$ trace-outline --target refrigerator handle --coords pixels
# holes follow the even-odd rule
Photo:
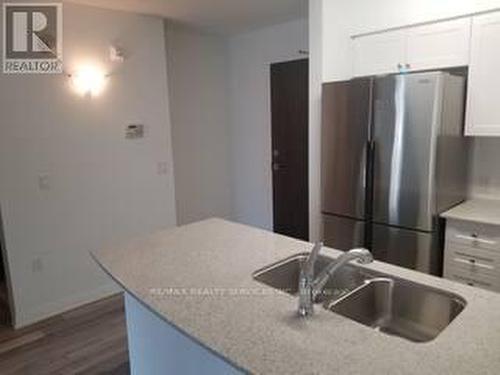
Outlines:
[[[375,98],[374,100],[375,81],[372,77],[370,81],[369,95],[368,124],[368,137],[366,151],[366,168],[365,172],[366,174],[365,178],[366,183],[365,188],[365,213],[366,217],[365,238],[365,248],[372,250],[373,232],[373,199],[374,195],[373,191],[374,173],[375,147],[375,142],[373,138],[374,118],[374,106]]]
[[[365,239],[365,248],[371,249],[372,240],[373,202],[374,175],[375,161],[375,156],[376,144],[374,140],[368,140],[366,150],[366,187],[365,208],[367,223],[366,222]]]

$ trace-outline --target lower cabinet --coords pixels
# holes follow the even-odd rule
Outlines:
[[[125,293],[125,304],[130,364],[132,375],[158,375],[175,374],[196,375],[200,374],[213,375],[225,374],[230,375],[240,375],[245,373],[238,369],[217,354],[193,339],[168,322],[162,319],[130,294]]]
[[[444,277],[457,282],[486,289],[493,291],[500,292],[500,227],[496,226],[448,219],[447,223],[444,262]]]

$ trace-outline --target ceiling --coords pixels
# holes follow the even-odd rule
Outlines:
[[[105,8],[129,11],[160,16],[199,28],[208,32],[224,35],[232,35],[307,16],[308,0],[303,0],[64,0],[68,2],[79,3]]]

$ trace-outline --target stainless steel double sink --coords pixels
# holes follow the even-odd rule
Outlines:
[[[329,280],[322,293],[315,302],[330,311],[389,335],[398,336],[414,342],[427,342],[434,339],[462,312],[466,305],[466,301],[458,295],[353,265],[347,265],[342,268]],[[293,295],[298,294],[298,283],[301,266],[306,259],[308,254],[298,254],[269,266],[254,273],[253,278],[260,282]],[[330,257],[320,256],[316,264],[315,274],[332,261]]]

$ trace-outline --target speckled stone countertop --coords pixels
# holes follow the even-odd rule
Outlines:
[[[204,288],[256,290],[267,287],[253,280],[252,274],[257,270],[287,257],[310,250],[311,244],[216,218],[181,227],[162,231],[117,247],[95,252],[94,257],[105,270],[130,293],[165,320],[241,369],[258,374],[375,374],[379,375],[402,374],[437,374],[441,375],[482,374],[500,374],[500,295],[382,263],[376,262],[367,267],[386,273],[459,294],[468,302],[464,311],[433,341],[426,343],[413,343],[400,338],[386,335],[319,307],[311,319],[304,320],[296,317],[297,301],[295,297],[281,293],[265,293],[257,295],[161,295],[157,291],[172,288]],[[326,248],[324,253],[335,257],[340,253]]]
[[[458,205],[442,214],[440,215],[445,218],[466,221],[470,221],[485,224],[500,225],[500,200],[482,199],[472,199]]]

